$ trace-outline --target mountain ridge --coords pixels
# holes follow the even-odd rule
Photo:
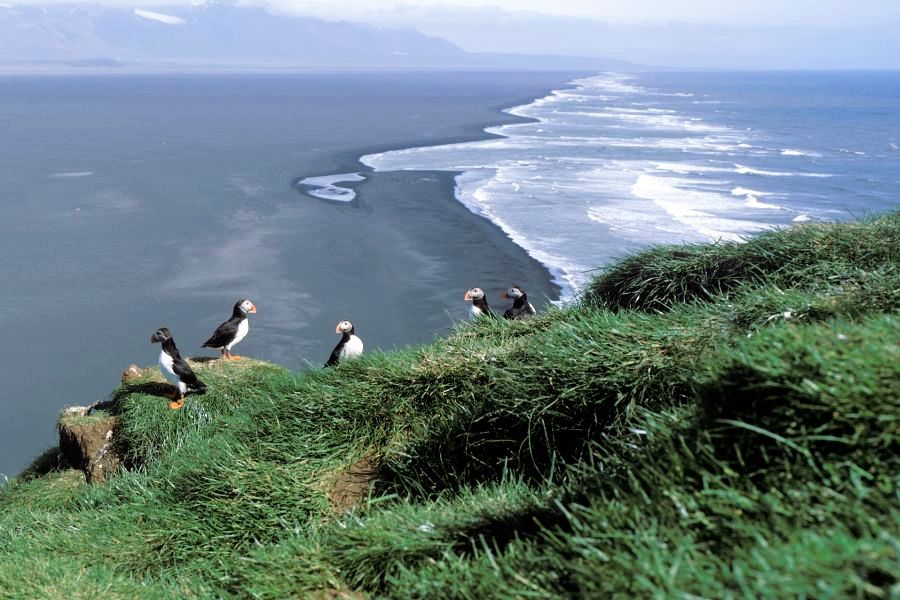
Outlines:
[[[541,69],[630,67],[629,63],[596,58],[468,53],[445,39],[425,34],[415,29],[380,27],[345,21],[329,21],[312,17],[277,15],[260,8],[220,2],[206,2],[184,7],[139,7],[117,8],[94,4],[20,5],[0,4],[0,64],[89,66],[100,67],[138,65],[333,68],[534,68]]]

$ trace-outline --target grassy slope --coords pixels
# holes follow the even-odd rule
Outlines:
[[[481,322],[426,347],[370,356],[339,368],[295,376],[276,366],[255,363],[204,366],[210,392],[172,413],[143,381],[120,388],[118,443],[133,468],[103,486],[88,487],[73,471],[13,482],[0,495],[0,595],[19,597],[289,596],[359,594],[395,597],[530,597],[628,595],[887,597],[900,593],[898,476],[900,461],[900,212],[859,224],[810,226],[762,235],[749,243],[659,248],[628,258],[597,278],[578,307],[551,312],[527,323]],[[327,496],[338,473],[362,459],[379,462],[378,481],[367,501],[349,513],[335,513]]]

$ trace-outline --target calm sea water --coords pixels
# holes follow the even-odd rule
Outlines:
[[[900,72],[853,72],[845,73],[676,73],[606,74],[577,79],[552,94],[509,111],[535,120],[489,129],[501,139],[394,151],[366,156],[361,160],[379,173],[411,169],[436,169],[459,172],[457,193],[466,206],[498,223],[514,240],[551,269],[568,296],[587,280],[591,269],[627,252],[653,243],[739,239],[762,229],[817,220],[843,220],[900,207]]]
[[[340,319],[353,319],[369,349],[427,341],[465,316],[464,290],[476,285],[500,291],[511,277],[529,284],[537,301],[558,296],[545,269],[483,219],[452,199],[452,177],[435,174],[371,177],[355,206],[332,205],[300,193],[292,184],[298,178],[356,168],[358,155],[375,150],[483,136],[483,127],[506,119],[497,110],[546,93],[572,78],[574,74],[371,74],[233,75],[227,76],[0,77],[0,382],[0,473],[15,474],[54,440],[54,416],[63,405],[90,403],[107,395],[128,363],[154,364],[158,350],[148,339],[157,326],[169,326],[184,354],[210,353],[199,347],[239,298],[249,297],[260,307],[239,353],[298,368],[322,363],[337,340],[333,328]]]

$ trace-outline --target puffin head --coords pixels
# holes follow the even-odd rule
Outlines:
[[[519,286],[514,286],[503,292],[502,297],[505,298],[518,299],[524,296],[524,292]]]
[[[350,333],[352,334],[354,330],[354,326],[349,320],[344,320],[337,324],[336,329],[336,333]]]
[[[255,307],[254,303],[247,299],[245,299],[237,302],[235,306],[236,309],[240,309],[244,314],[252,314],[257,312],[256,305]]]
[[[157,329],[150,339],[151,343],[162,343],[168,340],[172,337],[169,329],[164,327]]]
[[[476,287],[471,289],[465,293],[464,300],[467,301],[472,301],[480,299],[484,297],[485,293],[481,288]]]

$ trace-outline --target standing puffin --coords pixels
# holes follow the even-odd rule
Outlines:
[[[255,306],[250,300],[244,299],[237,302],[234,306],[231,318],[219,325],[210,338],[202,346],[219,349],[225,359],[238,359],[242,357],[231,354],[231,348],[245,338],[249,331],[249,322],[246,315],[258,312]]]
[[[472,305],[469,310],[470,318],[474,320],[483,315],[491,317],[495,317],[488,304],[484,291],[480,288],[476,287],[466,292],[464,298],[465,301],[471,301]]]
[[[504,318],[510,320],[523,320],[528,319],[535,315],[536,311],[527,299],[527,296],[523,289],[517,286],[513,286],[502,294],[503,298],[514,299],[513,306],[507,309],[504,313]]]
[[[350,321],[344,320],[337,324],[335,332],[342,334],[342,338],[335,347],[329,358],[325,364],[325,367],[333,366],[344,360],[360,356],[363,352],[363,343],[361,339],[355,335],[355,329],[353,325]]]
[[[183,406],[185,394],[190,391],[203,394],[206,390],[206,386],[197,377],[189,365],[180,355],[173,338],[168,328],[163,327],[157,330],[151,337],[151,343],[161,343],[162,345],[158,361],[161,372],[178,389],[169,397],[173,400],[169,405],[171,409],[176,410]]]

